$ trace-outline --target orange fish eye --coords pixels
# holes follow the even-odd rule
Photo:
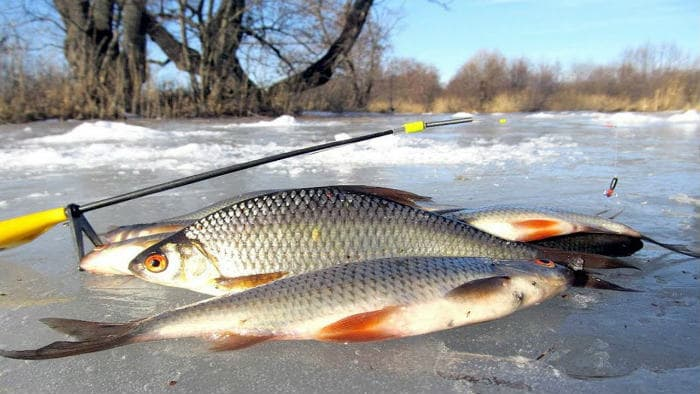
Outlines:
[[[549,268],[553,268],[555,267],[555,263],[551,260],[547,260],[537,259],[533,262],[538,265]]]
[[[167,259],[165,255],[161,254],[154,253],[146,257],[144,261],[144,265],[147,270],[153,273],[158,273],[162,272],[167,268],[168,264]]]

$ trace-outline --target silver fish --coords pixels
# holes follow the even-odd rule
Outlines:
[[[229,350],[238,349],[268,340],[312,340],[343,342],[381,340],[422,334],[500,318],[523,308],[537,304],[563,291],[570,286],[605,287],[582,272],[575,272],[549,261],[496,261],[480,258],[412,257],[366,261],[335,266],[284,279],[243,292],[214,298],[157,315],[125,323],[103,323],[57,318],[41,319],[48,326],[76,338],[77,342],[56,342],[36,350],[0,350],[1,356],[20,359],[49,359],[108,349],[134,343],[186,337],[199,337],[211,342],[213,350]]]
[[[221,209],[248,199],[283,190],[264,190],[245,193],[220,201],[193,212],[152,223],[146,223],[120,226],[100,235],[105,244],[95,248],[80,261],[80,268],[94,274],[119,275],[132,275],[128,268],[129,262],[142,251],[152,245],[200,219]],[[381,188],[385,192],[390,192],[413,202],[421,202],[430,201],[430,198],[397,189]]]
[[[604,217],[588,215],[548,208],[532,208],[501,206],[494,206],[477,209],[467,209],[452,211],[445,214],[488,233],[507,240],[525,242],[550,241],[537,243],[551,247],[568,247],[572,250],[580,250],[613,255],[626,255],[634,253],[643,246],[641,240],[653,243],[675,252],[694,257],[700,257],[700,252],[693,251],[682,245],[675,245],[659,242],[626,225]],[[596,234],[611,235],[610,237],[598,236],[579,236],[562,238],[558,240],[553,237],[569,236],[574,234]],[[616,249],[615,242],[627,244]]]
[[[360,186],[330,186],[274,192],[236,203],[206,216],[161,242],[145,250],[130,263],[129,269],[143,279],[160,284],[185,288],[214,295],[243,290],[284,277],[339,264],[380,258],[406,256],[481,256],[502,259],[549,259],[564,263],[583,261],[585,266],[619,267],[623,264],[606,257],[559,251],[521,243],[505,241],[460,222],[415,207],[415,198],[397,190]]]

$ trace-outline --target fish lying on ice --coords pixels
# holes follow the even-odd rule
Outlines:
[[[531,208],[498,206],[477,209],[466,209],[449,212],[445,214],[465,222],[481,230],[507,240],[533,243],[556,248],[615,256],[629,256],[643,247],[642,240],[656,244],[672,251],[693,257],[700,257],[700,252],[693,251],[684,246],[667,244],[655,240],[628,226],[600,216],[592,216],[548,208]]]
[[[241,194],[234,197],[217,202],[199,210],[179,216],[170,218],[159,222],[128,225],[115,228],[101,235],[104,245],[95,248],[82,259],[79,264],[81,269],[94,274],[119,275],[132,275],[128,268],[129,262],[143,250],[200,219],[221,209],[248,199],[282,190],[265,190]],[[405,191],[396,189],[372,187],[367,187],[367,190],[376,190],[382,193],[397,196],[412,203],[422,202],[431,200],[430,198]]]
[[[622,262],[603,256],[561,251],[517,242],[505,241],[458,221],[417,208],[413,199],[392,190],[359,186],[331,186],[271,192],[239,202],[208,215],[139,254],[129,265],[129,269],[138,277],[155,283],[183,288],[214,295],[243,290],[285,277],[344,263],[399,256],[477,256],[501,259],[549,259],[561,263],[603,268],[627,266]]]
[[[0,356],[19,359],[49,359],[103,350],[134,343],[186,337],[198,337],[211,342],[213,350],[235,350],[268,340],[312,340],[345,342],[379,340],[417,335],[497,319],[529,306],[537,304],[560,293],[570,286],[576,286],[627,290],[589,276],[583,271],[576,272],[548,261],[497,261],[483,258],[411,257],[365,261],[335,266],[287,278],[243,292],[214,298],[153,316],[125,323],[105,323],[55,318],[41,319],[45,324],[61,332],[77,338],[77,342],[59,341],[35,350],[0,350]]]

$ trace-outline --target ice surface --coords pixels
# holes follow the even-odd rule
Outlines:
[[[0,392],[140,392],[144,391],[267,392],[528,392],[558,393],[697,392],[700,385],[700,266],[697,259],[672,254],[649,243],[635,256],[624,260],[641,268],[598,273],[605,279],[643,292],[625,293],[575,289],[545,303],[497,321],[399,340],[345,345],[315,342],[269,342],[240,351],[213,353],[198,339],[138,344],[65,359],[34,362],[0,359]],[[647,114],[551,113],[552,117],[510,113],[505,126],[484,115],[486,122],[432,129],[421,134],[387,137],[268,165],[86,214],[99,232],[116,225],[156,220],[188,212],[241,192],[338,183],[381,185],[433,196],[436,202],[471,207],[500,204],[560,207],[585,213],[623,211],[617,219],[660,241],[700,248],[700,136],[691,111],[682,114],[662,113]],[[228,121],[111,122],[40,122],[25,126],[0,125],[5,140],[0,149],[0,211],[5,218],[75,202],[83,203],[204,170],[333,140],[338,133],[355,136],[396,127],[416,119],[400,116],[362,116],[296,118],[294,127],[227,127]],[[37,322],[44,316],[117,322],[136,319],[203,299],[201,295],[127,278],[94,276],[78,271],[68,227],[57,226],[28,245],[0,252],[0,348],[32,348],[67,338]],[[601,194],[615,174],[619,179],[616,198],[607,199]],[[451,118],[432,114],[425,121]],[[671,120],[678,114],[692,121]],[[614,119],[617,128],[605,127]]]
[[[231,143],[222,139],[221,133],[208,134],[199,130],[189,132],[174,131],[175,138],[168,138],[168,132],[114,122],[82,123],[64,134],[35,138],[0,148],[0,161],[5,162],[7,170],[60,171],[70,168],[88,169],[102,167],[124,170],[173,170],[185,175],[213,168],[225,163],[243,162],[299,148],[290,141],[287,145],[268,141],[262,144],[254,140],[244,145],[238,145],[234,135],[226,134],[222,138],[230,138]],[[271,165],[271,167],[297,174],[301,171],[321,167],[343,173],[350,167],[358,165],[453,165],[472,166],[533,164],[551,161],[577,145],[568,136],[547,135],[506,142],[497,137],[482,139],[460,146],[449,140],[437,140],[426,133],[426,137],[410,136],[388,136]],[[351,137],[348,133],[338,133],[333,138],[337,140],[339,135]],[[294,124],[301,127],[306,124],[295,120]],[[577,154],[569,151],[566,155]]]
[[[700,206],[700,198],[697,198],[691,197],[686,194],[680,193],[681,194],[674,195],[669,197],[669,199],[683,204],[688,204],[698,206]]]

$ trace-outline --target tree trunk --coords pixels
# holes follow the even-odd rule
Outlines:
[[[64,53],[77,83],[75,88],[84,95],[85,112],[93,112],[95,116],[110,116],[119,110],[121,94],[115,94],[115,84],[119,79],[119,67],[114,67],[119,55],[118,37],[113,33],[114,0],[95,0],[91,3],[87,0],[54,0],[54,4],[59,13],[66,28],[66,35],[64,43]]]
[[[144,15],[146,0],[124,0],[123,9],[124,52],[125,64],[126,69],[125,74],[126,78],[125,95],[128,105],[127,110],[133,113],[141,113],[141,90],[143,83],[147,80],[146,57],[146,35],[147,27]]]

